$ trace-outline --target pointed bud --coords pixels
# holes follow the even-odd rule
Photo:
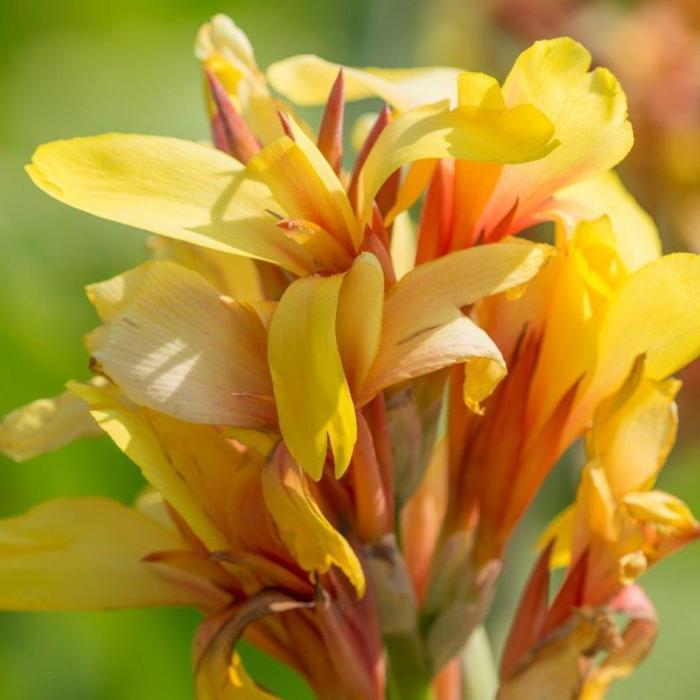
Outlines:
[[[343,152],[343,124],[345,107],[343,67],[341,67],[329,95],[319,131],[318,140],[318,147],[337,175],[341,171]]]
[[[388,106],[384,105],[357,156],[350,182],[348,193],[351,202],[355,205],[357,193],[357,188],[360,172],[371,150],[381,133],[390,121],[391,113]]]
[[[280,110],[278,110],[278,117],[283,130],[286,136],[287,136],[294,141],[295,140],[292,128],[291,123],[287,114]]]
[[[212,118],[212,128],[214,141],[217,148],[228,153],[241,162],[245,164],[260,150],[260,145],[247,123],[234,106],[220,81],[209,68],[205,69],[208,83],[217,111]]]

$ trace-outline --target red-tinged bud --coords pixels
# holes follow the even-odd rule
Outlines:
[[[385,127],[389,124],[391,117],[391,112],[388,106],[384,105],[357,156],[348,189],[348,195],[351,201],[355,206],[357,195],[357,188],[360,174],[363,166],[372,148]]]
[[[440,160],[436,167],[427,192],[420,219],[416,257],[416,265],[436,258],[444,254],[449,248],[452,229],[454,194],[454,162],[450,160]]]
[[[343,67],[341,67],[337,77],[331,89],[319,130],[318,141],[318,148],[336,173],[340,173],[343,155],[343,126],[345,106]]]
[[[331,661],[341,681],[345,697],[349,700],[382,700],[384,696],[384,683],[383,660],[372,656],[361,636],[345,618],[338,606],[321,588],[316,608],[319,627]]]
[[[280,110],[278,110],[278,117],[283,130],[286,136],[295,141],[295,139],[289,118],[287,114]]]
[[[352,480],[358,533],[361,541],[365,543],[375,542],[392,530],[392,514],[389,507],[389,500],[386,494],[370,430],[361,412],[357,411],[357,440],[353,454],[351,468],[349,472]]]
[[[389,252],[373,229],[366,227],[364,239],[363,238],[362,250],[372,253],[379,261],[384,275],[385,285],[387,289],[396,283],[396,276],[393,267],[393,263]]]
[[[236,109],[231,101],[222,84],[211,70],[205,68],[208,84],[217,110],[212,119],[212,128],[214,141],[217,148],[228,153],[244,164],[248,162],[260,149],[260,145],[244,118]]]
[[[519,662],[536,642],[541,637],[547,613],[549,593],[550,573],[549,562],[554,543],[550,543],[546,549],[541,553],[524,590],[503,651],[500,672],[501,679],[510,678],[514,673]]]
[[[571,615],[573,610],[582,606],[585,602],[585,589],[588,566],[589,552],[585,551],[570,570],[546,617],[541,636],[545,636],[564,623]]]

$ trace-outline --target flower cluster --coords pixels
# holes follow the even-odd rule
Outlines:
[[[196,700],[269,699],[264,680],[249,677],[234,647],[241,637],[298,671],[322,700],[463,698],[470,681],[469,640],[476,635],[489,609],[512,532],[562,453],[581,439],[587,455],[575,501],[543,534],[541,551],[511,628],[500,667],[498,698],[601,698],[614,680],[628,675],[648,651],[657,633],[653,608],[635,580],[654,562],[698,536],[699,525],[682,501],[653,487],[676,435],[675,372],[700,354],[700,258],[687,254],[661,255],[657,229],[611,171],[633,146],[624,93],[606,69],[592,70],[585,48],[567,38],[538,42],[519,56],[503,85],[488,75],[445,68],[398,70],[343,68],[311,55],[297,56],[259,70],[248,37],[228,18],[217,15],[196,37],[214,145],[150,136],[113,134],[48,143],[37,150],[26,172],[51,197],[91,214],[149,231],[152,260],[86,290],[101,322],[84,340],[93,379],[68,382],[66,393],[30,404],[8,415],[0,428],[0,449],[20,461],[82,436],[106,433],[141,470],[149,486],[134,508],[101,497],[52,501],[0,523],[0,608],[17,610],[113,608],[156,605],[193,605],[205,615],[193,643]],[[354,126],[355,163],[344,157],[346,100],[378,97],[386,105]],[[324,107],[317,135],[292,105]],[[563,583],[550,603],[549,570],[565,566]]]

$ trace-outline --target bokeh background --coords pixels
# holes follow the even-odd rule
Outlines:
[[[623,171],[627,183],[658,219],[668,249],[700,247],[700,3],[696,0],[583,1],[569,0],[196,0],[45,1],[0,0],[0,414],[37,397],[57,394],[66,379],[87,377],[86,359],[79,340],[96,322],[81,288],[139,263],[143,258],[143,234],[66,209],[34,188],[22,170],[36,145],[52,139],[112,131],[151,133],[198,139],[207,138],[199,73],[191,48],[196,28],[216,11],[230,14],[253,39],[261,66],[295,52],[312,52],[349,65],[452,64],[502,75],[518,51],[533,39],[570,33],[590,46],[597,61],[614,69],[628,93],[638,142]],[[0,700],[116,700],[191,699],[190,639],[198,617],[188,611],[150,610],[102,613],[0,614]],[[612,700],[667,697],[696,698],[700,672],[697,655],[700,626],[700,546],[695,545],[666,561],[642,579],[661,616],[661,635],[652,656],[632,678],[614,687]],[[49,497],[103,494],[130,502],[143,484],[137,470],[106,440],[83,441],[20,466],[0,457],[0,517],[16,514]],[[521,528],[489,627],[497,647],[531,561],[533,541],[541,527],[573,496],[576,480],[573,468],[565,463],[557,469]],[[700,370],[690,367],[681,408],[681,438],[662,477],[662,487],[683,497],[700,514]],[[311,698],[299,680],[255,651],[243,650],[252,673],[285,699]]]

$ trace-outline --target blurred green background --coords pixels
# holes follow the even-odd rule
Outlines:
[[[0,7],[0,321],[0,415],[35,398],[58,393],[67,378],[84,378],[88,374],[80,337],[96,323],[82,290],[85,284],[109,277],[142,261],[144,235],[61,206],[35,189],[21,170],[38,144],[58,138],[114,131],[162,134],[194,139],[207,138],[198,67],[191,53],[196,28],[216,11],[230,14],[252,38],[261,66],[292,53],[311,52],[348,64],[409,65],[417,61],[456,62],[478,69],[466,34],[462,54],[455,57],[454,45],[441,57],[435,26],[450,21],[449,14],[435,17],[439,4],[411,0],[296,0],[292,2],[172,0],[126,0],[98,3],[70,0],[57,3],[2,0]],[[198,616],[188,611],[148,610],[123,612],[64,614],[0,614],[0,700],[116,700],[191,699],[190,641]],[[645,584],[660,613],[662,634],[652,657],[632,679],[616,687],[611,698],[693,697],[700,674],[695,654],[700,618],[697,578],[700,571],[700,547],[689,548],[645,577]],[[0,517],[16,514],[49,497],[105,494],[129,503],[142,485],[138,471],[106,439],[80,442],[21,466],[1,458]],[[540,526],[574,493],[574,478],[562,469],[547,486],[514,545],[512,570],[504,577],[499,613],[490,621],[495,640],[499,640],[531,559],[531,543]],[[700,444],[689,439],[677,447],[661,486],[682,496],[700,513]],[[253,674],[285,698],[309,698],[298,680],[249,649],[244,654]],[[517,41],[503,39],[503,56],[513,56]],[[693,428],[700,418],[687,412],[681,418]]]

